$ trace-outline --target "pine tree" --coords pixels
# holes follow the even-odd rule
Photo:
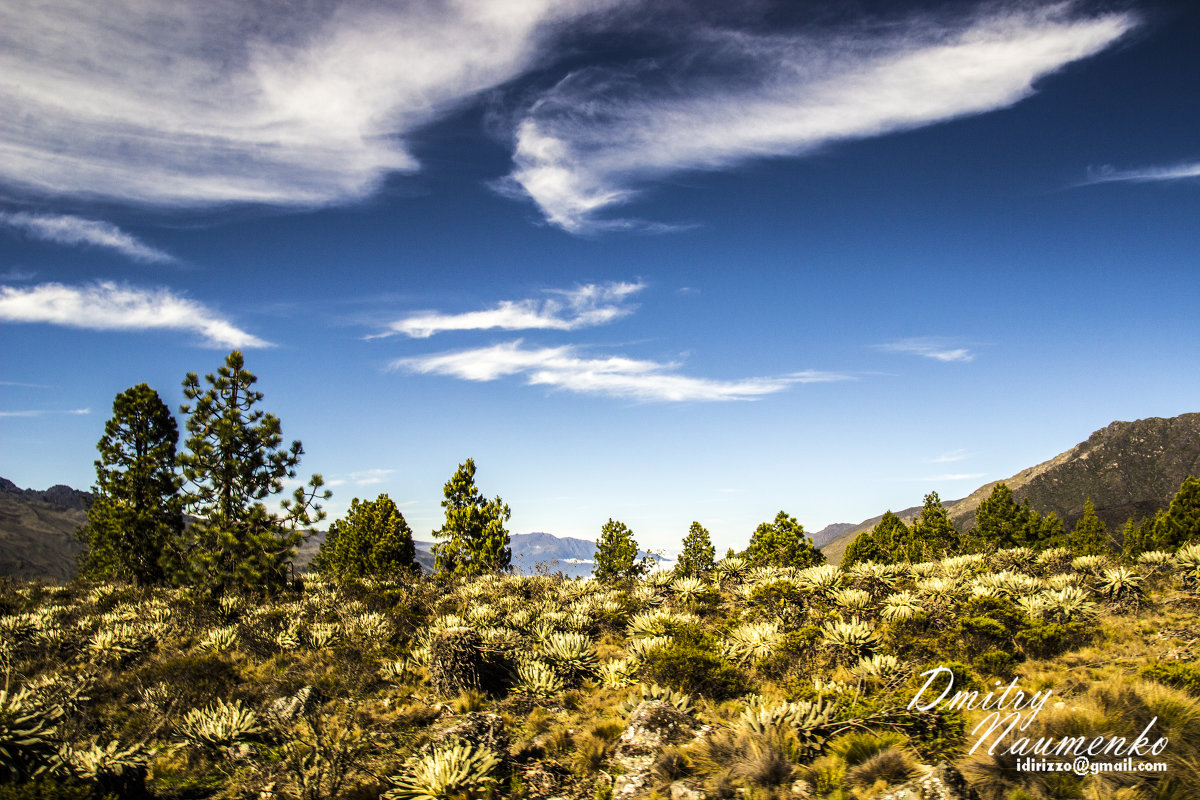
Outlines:
[[[855,564],[868,561],[884,563],[890,563],[889,555],[882,550],[871,531],[863,531],[849,544],[843,554],[840,565],[844,570]]]
[[[911,551],[911,532],[900,517],[889,509],[870,532],[870,536],[877,546],[881,555],[879,560],[891,563],[914,560]]]
[[[345,578],[393,578],[399,573],[410,572],[415,568],[415,548],[411,530],[403,516],[387,494],[381,494],[373,501],[363,502],[354,497],[345,518],[332,523],[310,567],[315,571]]]
[[[773,522],[760,524],[753,533],[746,554],[751,562],[759,566],[772,565],[804,568],[825,563],[825,557],[815,546],[798,521],[781,510]]]
[[[87,578],[130,581],[143,584],[161,583],[172,566],[169,545],[183,529],[181,482],[176,471],[177,424],[156,391],[143,382],[115,396],[112,415],[97,446],[101,458],[95,462],[97,479],[86,525],[76,534],[87,547],[80,557],[80,574]]]
[[[1018,506],[1011,490],[1003,483],[999,483],[994,488],[990,496],[981,503],[976,513],[975,523],[968,532],[967,539],[971,549],[978,551],[985,550],[990,551],[1020,546],[1038,546],[1042,536],[1042,521],[1039,515],[1029,507],[1028,501]]]
[[[1200,479],[1190,475],[1182,483],[1166,511],[1155,524],[1155,544],[1158,549],[1173,551],[1186,544],[1200,539]]]
[[[683,541],[683,550],[676,565],[676,571],[682,575],[691,576],[701,576],[714,568],[715,549],[711,542],[709,532],[698,521],[693,521],[686,536]]]
[[[217,594],[230,589],[269,590],[280,587],[286,580],[298,546],[310,526],[325,517],[317,501],[329,498],[319,475],[313,475],[307,487],[297,488],[292,499],[282,501],[282,514],[271,513],[261,501],[282,492],[284,479],[294,478],[303,448],[299,440],[284,450],[280,419],[256,407],[264,395],[252,389],[258,378],[245,369],[241,351],[232,351],[215,374],[207,374],[203,389],[196,374],[190,372],[183,383],[185,397],[194,404],[180,407],[187,416],[187,451],[178,458],[188,485],[187,508],[199,518],[185,536],[188,558],[177,579]]]
[[[487,572],[507,569],[511,563],[510,535],[503,525],[511,516],[511,510],[499,496],[489,502],[476,487],[474,480],[476,469],[473,459],[467,459],[444,486],[444,499],[441,504],[445,510],[445,521],[442,529],[433,531],[433,537],[446,540],[434,545],[435,564],[439,573],[451,575],[475,575]]]
[[[598,581],[609,583],[633,579],[645,573],[649,567],[649,559],[637,560],[638,545],[634,539],[632,530],[623,523],[610,518],[602,528],[600,537],[597,541],[594,559],[593,575]]]
[[[1104,522],[1097,517],[1093,503],[1090,499],[1085,502],[1084,514],[1069,535],[1068,540],[1068,546],[1076,555],[1106,555],[1112,553]]]
[[[906,548],[911,561],[923,560],[927,561],[939,559],[950,553],[958,551],[960,547],[960,538],[936,492],[931,492],[924,497],[922,509],[917,519],[913,522],[910,533],[910,546]]]

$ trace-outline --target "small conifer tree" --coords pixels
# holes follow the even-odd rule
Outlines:
[[[450,575],[477,575],[485,572],[508,569],[511,561],[510,534],[504,526],[511,516],[511,510],[499,496],[488,502],[475,485],[476,465],[469,457],[444,486],[444,499],[441,504],[445,510],[445,521],[441,529],[433,531],[433,537],[444,540],[434,545],[435,566],[439,573]]]
[[[345,517],[332,523],[311,566],[312,570],[345,578],[391,578],[400,573],[411,572],[415,566],[415,548],[411,530],[403,516],[387,494],[381,494],[373,501],[364,502],[355,497]]]
[[[1155,544],[1157,548],[1173,551],[1186,544],[1200,540],[1200,479],[1190,475],[1182,483],[1167,509],[1155,523],[1154,530]]]
[[[649,559],[637,560],[638,545],[633,536],[633,531],[622,522],[610,519],[602,527],[600,538],[597,540],[594,561],[593,574],[597,580],[607,583],[633,579],[645,573],[649,567]]]
[[[1084,514],[1069,535],[1068,540],[1068,545],[1071,550],[1078,555],[1105,555],[1110,553],[1111,549],[1104,522],[1096,515],[1094,505],[1090,499],[1085,502]]]
[[[753,533],[746,554],[749,560],[756,565],[761,566],[772,565],[804,568],[825,563],[825,557],[815,546],[800,523],[783,511],[779,511],[773,522],[760,524]]]
[[[938,559],[959,549],[960,538],[936,492],[931,492],[924,497],[922,509],[917,519],[913,521],[909,537],[909,546],[906,553],[912,561]]]
[[[711,542],[709,532],[698,521],[693,521],[686,536],[683,541],[683,550],[675,568],[681,575],[692,576],[701,576],[714,568],[715,549]]]

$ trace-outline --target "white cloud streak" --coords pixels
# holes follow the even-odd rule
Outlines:
[[[359,199],[371,193],[390,172],[413,172],[419,167],[404,136],[537,64],[555,27],[621,0],[451,0],[386,3],[357,0],[281,3],[270,0],[14,0],[0,4],[0,182],[44,194],[84,195],[152,205],[197,206],[238,202],[315,206]]]
[[[915,338],[875,346],[884,352],[919,356],[943,362],[972,362],[976,356],[969,349],[962,347],[956,347],[942,340]]]
[[[388,332],[371,337],[389,336],[397,333],[416,338],[427,338],[439,332],[494,329],[507,330],[525,330],[542,329],[567,331],[604,324],[629,314],[635,308],[626,303],[627,299],[644,288],[642,283],[615,282],[601,285],[590,284],[570,290],[551,290],[549,298],[541,300],[500,301],[494,308],[459,314],[428,312],[413,315],[392,323]]]
[[[597,358],[581,357],[577,348],[570,346],[526,348],[517,340],[492,346],[395,360],[391,367],[418,373],[450,376],[465,380],[485,382],[512,376],[523,376],[527,385],[541,385],[582,394],[599,395],[645,402],[672,402],[749,400],[782,391],[796,384],[850,380],[849,376],[826,372],[806,371],[780,376],[726,381],[686,376],[675,371],[679,365],[617,356]]]
[[[1138,24],[1132,15],[1073,16],[1068,2],[1040,9],[978,15],[947,23],[912,17],[907,23],[815,33],[766,36],[711,30],[677,61],[626,69],[585,68],[566,77],[533,105],[516,128],[514,166],[506,184],[510,192],[523,192],[537,204],[548,222],[573,232],[632,227],[635,222],[600,218],[600,212],[633,199],[644,182],[683,170],[727,168],[752,158],[801,155],[840,140],[877,136],[1010,106],[1033,93],[1035,80],[1105,48]]]
[[[953,473],[951,474],[946,474],[913,479],[918,481],[930,483],[937,482],[972,480],[983,478],[986,473]]]
[[[91,408],[82,408],[80,409],[56,410],[43,409],[33,410],[9,411],[0,411],[0,418],[17,417],[37,417],[51,415],[87,415],[91,413]]]
[[[951,463],[965,460],[968,456],[968,451],[965,449],[957,449],[943,454],[934,458],[927,460],[927,463]]]
[[[1166,166],[1145,168],[1129,170],[1121,170],[1108,166],[1096,170],[1092,170],[1085,184],[1092,184],[1112,182],[1155,182],[1185,180],[1200,178],[1200,162],[1192,162]]]
[[[387,477],[395,471],[394,469],[372,469],[368,470],[358,471],[349,474],[349,479],[359,486],[373,485],[383,483]]]
[[[68,215],[34,214],[23,212],[0,212],[0,224],[21,230],[34,238],[59,244],[93,246],[114,250],[136,261],[147,263],[171,263],[177,260],[170,254],[146,244],[111,223]]]
[[[23,323],[45,323],[94,330],[185,330],[201,334],[208,345],[218,347],[267,347],[271,344],[240,329],[202,304],[173,294],[165,289],[147,290],[120,286],[111,282],[99,282],[90,286],[77,287],[54,283],[47,283],[27,288],[0,286],[0,321]]]

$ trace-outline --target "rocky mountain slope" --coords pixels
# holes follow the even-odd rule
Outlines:
[[[1028,499],[1032,507],[1043,513],[1055,512],[1069,531],[1082,515],[1086,501],[1090,499],[1110,531],[1119,528],[1131,517],[1137,520],[1166,506],[1186,477],[1200,474],[1200,413],[1190,413],[1171,418],[1150,418],[1129,422],[1115,422],[1093,433],[1087,440],[1045,462],[1026,469],[1006,479],[987,483],[961,500],[945,502],[950,517],[961,531],[972,526],[976,510],[999,482],[1007,484],[1018,503]],[[839,561],[845,549],[859,533],[876,525],[881,515],[858,524],[829,526],[813,536],[830,561]],[[897,513],[902,519],[911,520],[921,510],[918,506]]]
[[[0,575],[17,575],[25,577],[40,577],[67,580],[74,574],[76,556],[82,548],[73,536],[74,531],[86,521],[86,511],[91,499],[91,495],[60,484],[44,491],[20,488],[7,479],[0,478]]]

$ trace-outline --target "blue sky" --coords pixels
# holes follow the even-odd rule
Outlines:
[[[334,517],[354,498],[390,493],[420,536],[440,524],[441,487],[462,460],[476,458],[480,488],[512,505],[511,530],[594,538],[608,517],[624,520],[647,547],[676,547],[693,519],[708,526],[718,547],[743,547],[755,525],[784,508],[811,530],[917,504],[930,489],[949,500],[1059,453],[1111,421],[1197,412],[1200,225],[1200,10],[1172,3],[713,3],[610,0],[463,2],[273,4],[53,1],[0,7],[0,474],[23,486],[91,485],[96,444],[116,393],[145,380],[177,409],[185,372],[211,372],[238,346],[288,437],[304,440],[303,473],[320,472],[332,487]]]

